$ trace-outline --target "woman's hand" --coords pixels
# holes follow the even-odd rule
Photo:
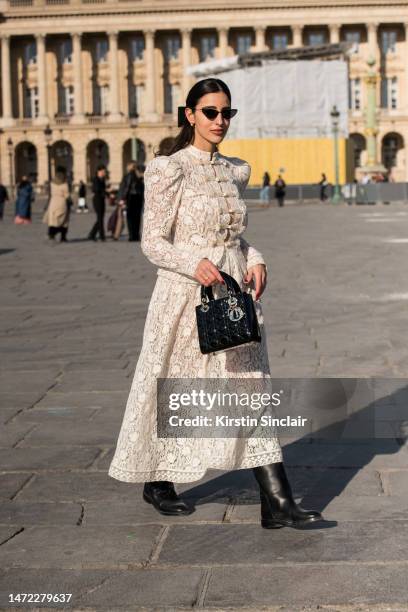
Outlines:
[[[264,292],[267,282],[267,273],[265,264],[257,264],[248,268],[246,275],[244,277],[244,281],[247,285],[253,278],[255,283],[255,300],[258,300]]]
[[[218,269],[209,259],[203,258],[199,263],[195,271],[194,278],[203,285],[207,287],[213,285],[220,283],[225,283],[225,282]]]

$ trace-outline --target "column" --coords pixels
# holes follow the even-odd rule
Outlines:
[[[144,118],[149,121],[158,121],[158,115],[156,109],[156,78],[155,61],[154,44],[155,30],[147,30],[144,32],[145,36],[145,50],[146,72],[146,83],[145,87],[146,93],[145,116]]]
[[[12,115],[12,104],[11,81],[10,50],[10,35],[2,35],[1,40],[1,62],[2,84],[2,98],[3,114],[1,123],[3,127],[7,127],[13,124],[14,122]]]
[[[400,87],[400,91],[404,91],[404,95],[405,99],[402,100],[402,105],[404,105],[408,113],[408,22],[404,24],[405,32],[404,60],[404,81],[402,89]],[[407,169],[407,175],[408,173],[408,158],[406,163]]]
[[[186,69],[191,65],[191,29],[183,29],[182,32],[182,97],[184,102],[191,86],[191,77],[186,73]]]
[[[39,97],[39,115],[35,121],[35,123],[42,125],[47,124],[49,121],[48,115],[46,71],[46,35],[42,33],[36,35],[37,53],[37,78]]]
[[[223,28],[218,28],[218,45],[219,59],[223,59],[223,58],[227,57],[228,49],[228,28],[227,28],[221,27]]]
[[[340,26],[339,26],[335,24],[331,24],[329,25],[330,39],[330,43],[332,44],[336,44],[340,42]]]
[[[83,97],[82,68],[82,44],[81,46],[82,33],[72,33],[73,57],[74,87],[74,115],[72,118],[72,123],[85,123]]]
[[[292,47],[297,48],[302,47],[303,45],[302,35],[303,33],[303,26],[301,25],[294,25],[293,27],[292,25],[292,30],[293,42]]]
[[[107,119],[111,122],[116,122],[120,121],[122,117],[119,110],[119,77],[118,70],[119,72],[118,53],[118,31],[111,31],[109,34],[109,57],[110,79],[110,113]]]
[[[377,62],[377,66],[379,66],[380,55],[379,51],[378,38],[378,23],[370,23],[367,25],[368,37],[368,56],[373,58]]]
[[[266,27],[262,26],[257,26],[255,29],[255,49],[257,52],[261,52],[266,50],[267,48],[265,41],[265,37]]]

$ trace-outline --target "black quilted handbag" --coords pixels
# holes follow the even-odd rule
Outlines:
[[[214,299],[212,288],[201,285],[201,304],[196,307],[196,313],[200,350],[204,354],[223,350],[253,341],[261,342],[261,335],[252,296],[248,293],[242,292],[236,280],[225,272],[219,271],[226,283],[228,291],[228,296]]]

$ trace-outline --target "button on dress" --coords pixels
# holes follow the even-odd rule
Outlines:
[[[241,236],[247,227],[248,217],[243,196],[251,171],[248,163],[237,158],[223,156],[219,152],[209,153],[189,145],[171,156],[158,156],[147,164],[145,175],[145,204],[141,247],[145,256],[158,267],[157,277],[146,316],[142,347],[137,363],[114,455],[108,472],[111,477],[126,482],[140,482],[166,480],[178,483],[200,480],[209,468],[228,470],[254,467],[283,460],[279,437],[219,438],[158,438],[156,420],[157,378],[254,378],[269,379],[270,373],[261,301],[254,302],[263,340],[205,355],[199,349],[195,307],[200,304],[201,284],[192,277],[202,257],[207,257],[220,269],[233,276],[243,291],[248,287],[242,282],[248,267],[264,262],[262,255]],[[225,295],[225,287],[216,284],[213,288],[215,298]]]

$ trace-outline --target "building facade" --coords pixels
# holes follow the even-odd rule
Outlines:
[[[1,106],[0,161],[1,181],[12,185],[26,173],[41,187],[57,165],[64,165],[72,174],[74,183],[90,179],[99,163],[108,163],[112,184],[119,182],[126,162],[134,157],[143,163],[152,158],[161,143],[175,135],[177,110],[194,80],[185,73],[187,67],[210,58],[220,58],[246,52],[349,41],[355,43],[349,61],[349,129],[357,168],[366,162],[366,140],[364,126],[367,59],[375,56],[378,75],[378,155],[397,181],[408,181],[408,164],[404,147],[408,139],[408,0],[325,0],[255,0],[249,3],[243,1],[197,0],[193,3],[164,0],[0,0],[1,76]]]

